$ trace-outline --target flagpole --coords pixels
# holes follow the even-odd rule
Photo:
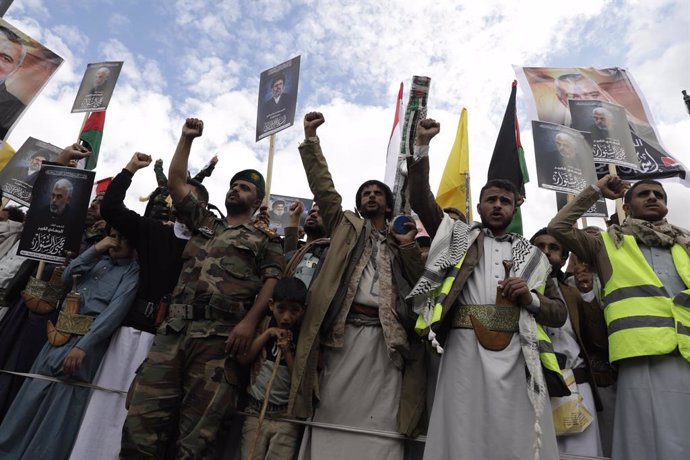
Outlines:
[[[79,143],[81,139],[80,140],[80,136],[91,112],[85,112],[84,116],[79,132],[76,143]]]
[[[268,205],[270,196],[272,177],[273,162],[275,146],[275,134],[271,134],[269,138],[269,150],[267,166],[266,185],[265,204]]]
[[[470,185],[470,177],[469,173],[463,173],[465,180],[465,216],[468,224],[472,224],[471,200]]]

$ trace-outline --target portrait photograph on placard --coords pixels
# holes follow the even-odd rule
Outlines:
[[[256,141],[287,128],[293,125],[295,114],[298,90],[300,62],[300,55],[261,73],[260,78],[257,114]]]
[[[603,101],[589,100],[569,100],[569,106],[572,122],[572,128],[590,133],[592,140],[592,150],[594,161],[609,164],[613,164],[629,168],[639,169],[639,162],[625,112],[623,107]]]
[[[35,138],[29,137],[13,156],[8,163],[0,172],[0,183],[4,196],[24,206],[29,206],[31,199],[32,190],[43,162],[52,162],[63,149]]]
[[[589,137],[589,133],[585,133],[556,124],[533,121],[532,123],[538,182],[538,187],[567,193],[576,194],[590,184],[596,182],[596,175]]]
[[[685,178],[687,169],[662,144],[651,113],[643,94],[637,85],[629,70],[617,67],[605,68],[581,67],[564,68],[550,67],[513,67],[523,90],[527,93],[533,118],[541,121],[559,124],[569,127],[574,127],[569,107],[569,100],[591,101],[604,101],[624,108],[629,128],[638,160],[639,168],[618,166],[618,173],[623,180],[636,180],[647,178],[656,179],[677,176]],[[600,176],[608,170],[607,165],[598,163],[597,172]]]
[[[116,61],[108,62],[92,63],[88,64],[71,111],[72,113],[83,112],[98,112],[106,110],[111,98],[124,62]]]
[[[276,230],[279,235],[284,236],[284,228],[289,224],[289,210],[291,205],[296,201],[300,201],[304,204],[304,209],[300,217],[299,226],[304,226],[307,214],[312,207],[313,203],[312,199],[272,194],[270,196],[268,207],[268,211],[270,219],[270,228]]]
[[[61,264],[65,258],[65,251],[79,253],[82,234],[94,179],[96,172],[54,165],[43,165],[40,170],[33,189],[31,202],[26,217],[20,241],[18,254],[32,259]]]
[[[6,140],[8,134],[30,104],[63,62],[61,57],[0,17],[0,47],[3,51],[3,63],[0,67],[0,141]]]

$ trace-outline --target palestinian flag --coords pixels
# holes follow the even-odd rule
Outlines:
[[[516,110],[516,93],[517,81],[513,81],[511,92],[489,167],[487,180],[502,179],[512,182],[525,199],[525,183],[529,182],[529,177],[523,149],[520,140],[519,128]],[[519,207],[507,231],[523,235],[522,221]]]
[[[92,153],[87,159],[85,169],[92,170],[96,168],[101,143],[102,139],[105,120],[105,111],[101,112],[92,112],[89,116],[80,134],[79,138],[83,143]]]

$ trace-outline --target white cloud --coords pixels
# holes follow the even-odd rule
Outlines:
[[[109,30],[114,34],[118,35],[128,31],[128,30],[131,25],[131,21],[127,16],[120,14],[114,14],[109,17],[107,22]]]
[[[174,18],[161,25],[152,20],[145,32],[165,45],[146,52],[134,47],[123,34],[100,42],[99,57],[126,61],[108,115],[103,147],[109,154],[98,175],[116,173],[136,149],[164,157],[167,169],[184,117],[197,116],[205,120],[205,133],[194,145],[190,169],[199,168],[217,151],[221,162],[208,183],[214,203],[222,204],[230,175],[248,166],[265,171],[268,141],[254,142],[258,73],[297,54],[303,55],[296,126],[277,134],[273,190],[279,194],[311,196],[296,148],[302,137],[300,115],[309,110],[322,110],[328,119],[320,134],[334,180],[347,208],[354,206],[354,191],[364,179],[383,176],[385,152],[393,114],[393,102],[401,79],[409,86],[411,75],[429,75],[432,79],[428,114],[442,122],[442,131],[431,147],[431,186],[435,192],[453,140],[461,106],[469,108],[470,149],[474,200],[483,184],[514,76],[510,64],[539,65],[619,66],[629,68],[643,90],[658,122],[664,144],[688,166],[690,160],[686,138],[690,128],[678,93],[690,71],[687,3],[681,0],[611,2],[592,0],[565,3],[536,1],[434,2],[429,3],[395,2],[306,1],[302,2],[181,0],[162,8]],[[25,10],[21,25],[49,41],[67,61],[12,135],[12,141],[30,135],[61,145],[74,141],[81,117],[68,114],[86,61],[80,35],[67,32],[80,21],[47,30]],[[527,185],[528,199],[524,209],[527,234],[545,225],[555,212],[554,193],[540,190],[533,182]],[[671,193],[671,218],[680,225],[690,228],[690,212],[674,214],[684,201],[675,198]],[[521,118],[527,163],[535,178],[531,135],[525,119]],[[153,186],[153,175],[147,171],[134,181],[135,194],[147,194]],[[33,9],[54,7],[34,0]],[[526,102],[519,91],[518,107],[521,111]]]
[[[157,62],[150,58],[135,54],[131,51],[120,41],[116,39],[111,39],[101,45],[101,56],[103,56],[103,61],[124,61],[121,76],[125,76],[131,84],[143,90],[161,91],[167,85]]]

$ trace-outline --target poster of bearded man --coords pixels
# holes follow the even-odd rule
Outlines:
[[[92,63],[88,64],[72,108],[71,113],[86,112],[101,112],[106,110],[113,93],[116,84],[123,65],[122,61],[114,61],[112,62],[106,62]]]
[[[62,58],[0,17],[0,74],[0,141],[5,141],[8,134],[30,104],[63,62]]]
[[[13,156],[5,167],[0,172],[0,182],[4,196],[24,206],[29,206],[31,199],[32,190],[38,176],[38,173],[43,163],[53,161],[61,151],[61,148],[35,138],[29,137]]]
[[[78,254],[87,213],[95,172],[55,165],[43,165],[39,172],[34,187],[30,206],[26,216],[18,251],[19,255],[36,260],[41,260],[53,263],[61,263],[65,261],[66,250]]]

